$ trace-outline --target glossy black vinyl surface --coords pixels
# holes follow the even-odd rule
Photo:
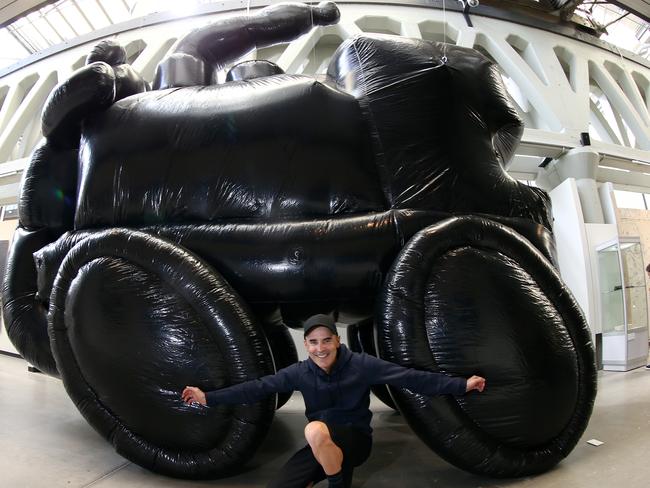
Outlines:
[[[127,98],[86,120],[80,153],[81,174],[75,228],[217,221],[221,219],[246,218],[281,219],[374,211],[385,207],[376,171],[370,159],[368,138],[357,102],[351,97],[306,77],[278,75],[242,82],[233,82],[222,85],[149,92]]]
[[[35,149],[31,156],[30,161],[23,172],[18,206],[20,223],[24,227],[30,229],[48,228],[62,231],[72,229],[76,204],[77,170],[77,154],[75,150],[60,150],[48,143],[43,143]]]
[[[338,21],[336,5],[326,2],[316,5],[274,5],[248,16],[230,17],[183,37],[157,68],[154,92],[127,63],[126,51],[111,41],[102,42],[88,57],[87,65],[54,88],[41,118],[46,143],[36,150],[26,171],[20,202],[20,226],[11,248],[4,285],[3,312],[11,340],[26,359],[50,374],[60,373],[78,409],[126,458],[160,473],[189,478],[222,477],[249,460],[273,416],[274,397],[254,405],[203,409],[182,404],[179,391],[188,383],[208,389],[261,376],[296,359],[283,324],[299,328],[304,317],[319,312],[332,313],[347,323],[376,322],[381,356],[400,363],[461,374],[485,374],[489,386],[485,393],[458,400],[426,399],[400,390],[393,393],[400,409],[423,440],[455,465],[473,472],[496,476],[519,476],[546,470],[567,455],[587,425],[595,393],[593,351],[580,310],[552,266],[556,262],[548,194],[513,180],[505,170],[524,128],[508,98],[497,68],[477,51],[440,43],[380,35],[365,35],[344,41],[333,56],[325,79],[283,74],[276,66],[260,60],[235,67],[228,82],[214,85],[217,72],[250,50],[291,40],[317,26]],[[268,321],[262,310],[279,312],[279,319]],[[44,307],[50,308],[48,345]]]
[[[372,318],[347,326],[347,342],[349,349],[355,352],[365,353],[374,356],[378,356],[375,345],[374,330],[374,320]],[[394,402],[386,385],[373,385],[370,390],[386,405],[396,410],[398,409]]]
[[[91,236],[77,244],[65,258],[55,282],[49,313],[49,332],[53,353],[67,391],[83,416],[127,458],[151,470],[172,476],[199,478],[222,476],[241,468],[242,460],[251,455],[268,429],[275,405],[273,397],[252,405],[208,407],[184,404],[180,395],[184,386],[190,384],[209,390],[273,373],[273,363],[264,333],[236,294],[221,277],[197,258],[167,241],[143,233],[116,229]]]
[[[254,49],[259,49],[290,41],[308,32],[316,26],[324,26],[337,23],[340,17],[339,9],[333,2],[323,1],[314,6],[295,2],[270,5],[258,11],[248,12],[244,15],[226,17],[220,21],[195,29],[178,41],[171,54],[165,57],[157,66],[154,78],[154,89],[163,89],[175,87],[209,85],[216,82],[217,71],[226,65],[238,59]]]
[[[292,364],[298,362],[298,355],[296,346],[288,328],[280,320],[275,322],[269,321],[265,321],[262,317],[258,317],[262,325],[273,359],[273,364],[275,372]],[[276,410],[280,408],[291,398],[292,393],[278,393]]]
[[[510,229],[492,221],[469,216],[450,219],[422,230],[402,249],[389,274],[379,301],[377,321],[380,356],[400,364],[459,376],[482,375],[487,379],[486,391],[457,398],[427,398],[406,390],[392,389],[393,398],[417,435],[443,457],[461,468],[480,474],[501,477],[523,476],[545,471],[565,457],[576,444],[587,425],[596,394],[596,369],[590,332],[579,307],[551,264],[524,239]]]
[[[222,274],[249,303],[291,303],[322,302],[323,309],[345,305],[349,308],[356,303],[366,317],[372,314],[372,304],[389,268],[403,245],[418,231],[450,215],[437,212],[394,210],[386,212],[303,221],[265,222],[247,221],[198,225],[173,225],[146,227],[142,229],[169,239],[203,258]],[[71,247],[94,231],[79,231],[64,234],[57,242],[42,249],[36,255],[40,296],[47,297],[61,262]],[[523,227],[516,221],[510,221],[512,225],[525,231],[548,257],[553,256],[552,236],[543,226],[526,221]]]
[[[37,297],[37,283],[36,270],[33,259],[33,253],[56,238],[56,234],[45,228],[29,231],[20,227],[14,233],[12,242],[7,258],[2,294],[2,309],[4,322],[8,337],[17,350],[24,358],[41,371],[54,376],[59,375],[51,351],[47,332],[46,307]]]
[[[509,100],[497,67],[477,51],[453,45],[386,35],[364,35],[343,41],[331,60],[328,75],[334,85],[356,97],[363,109],[371,131],[373,151],[386,197],[393,208],[416,208],[469,213],[483,213],[530,219],[551,228],[550,201],[545,192],[514,180],[503,170],[513,155],[523,131],[523,123]]]

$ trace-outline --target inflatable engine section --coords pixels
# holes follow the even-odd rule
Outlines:
[[[255,404],[209,408],[183,404],[179,394],[187,383],[209,390],[259,377],[296,361],[297,355],[286,325],[297,326],[311,313],[331,313],[348,325],[352,347],[403,365],[461,376],[482,374],[490,385],[483,394],[456,398],[423,396],[378,385],[376,394],[400,410],[416,434],[442,457],[460,468],[482,475],[508,477],[544,472],[569,454],[587,426],[596,391],[594,352],[582,313],[556,271],[548,195],[509,178],[505,170],[524,129],[509,101],[496,67],[478,52],[457,46],[386,35],[363,35],[344,41],[332,58],[325,79],[285,74],[272,62],[249,61],[234,66],[220,85],[214,74],[252,49],[291,40],[315,26],[336,23],[339,15],[334,3],[276,5],[251,16],[232,18],[189,34],[159,66],[152,90],[126,62],[124,49],[110,41],[98,44],[83,67],[53,91],[41,117],[45,141],[33,154],[24,175],[19,205],[20,222],[12,244],[4,284],[3,311],[8,334],[20,353],[43,372],[60,377],[80,412],[124,457],[151,470],[180,478],[226,477],[249,459],[267,432],[275,410],[288,398],[271,398]]]

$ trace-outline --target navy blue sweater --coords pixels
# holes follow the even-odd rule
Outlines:
[[[426,395],[450,394],[461,395],[466,391],[466,379],[449,377],[443,374],[406,368],[369,355],[351,352],[345,345],[340,345],[337,358],[329,374],[316,365],[310,358],[282,369],[275,374],[206,393],[207,406],[214,406],[221,403],[234,404],[254,403],[273,393],[300,391],[303,396],[306,408],[305,414],[309,421],[319,420],[331,424],[352,426],[369,434],[373,431],[370,427],[372,414],[369,408],[370,385],[385,384],[406,388],[414,392]]]

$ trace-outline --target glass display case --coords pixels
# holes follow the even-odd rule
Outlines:
[[[597,247],[601,313],[602,337],[602,363],[605,370],[625,371],[646,365],[648,350],[648,309],[645,267],[639,238],[622,237],[616,240],[607,242]]]

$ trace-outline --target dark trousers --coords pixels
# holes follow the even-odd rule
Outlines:
[[[311,483],[315,484],[325,479],[326,475],[323,469],[314,456],[311,447],[307,445],[295,453],[282,468],[277,477],[268,484],[266,488],[305,488]],[[346,488],[350,487],[354,468],[366,461],[370,454],[372,443],[371,436],[351,427],[332,425],[327,424],[332,440],[343,451],[343,474]]]

